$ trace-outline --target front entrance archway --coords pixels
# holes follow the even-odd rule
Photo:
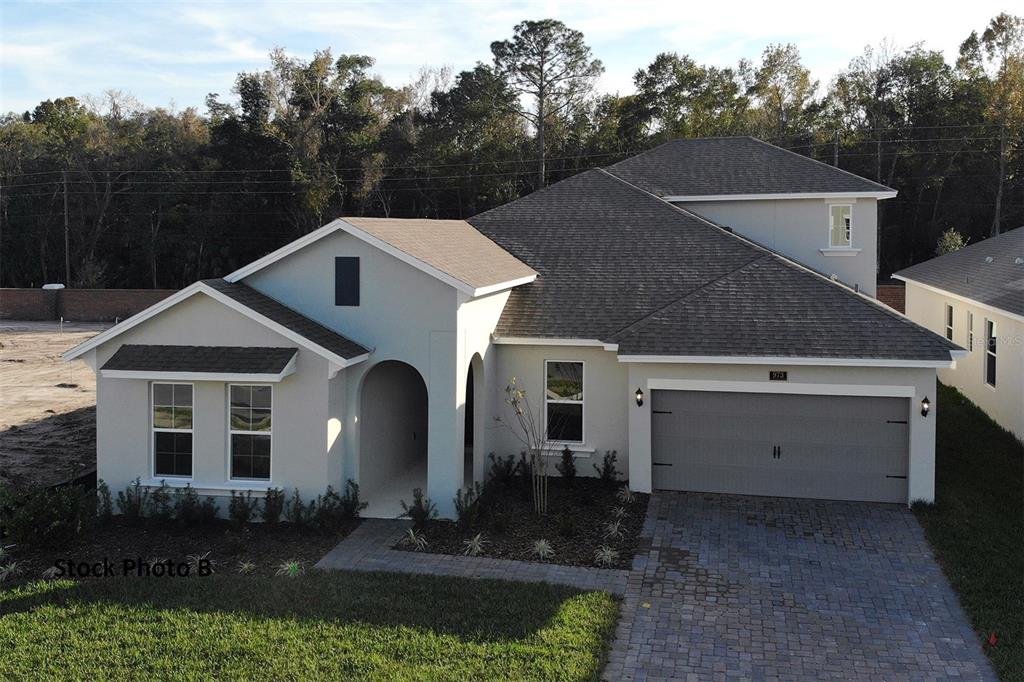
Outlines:
[[[363,379],[360,395],[360,449],[359,478],[362,498],[369,503],[364,516],[393,517],[401,511],[400,500],[411,501],[413,488],[419,487],[426,491],[427,477],[427,450],[428,398],[426,385],[418,371],[408,364],[398,361],[384,361],[372,367]]]

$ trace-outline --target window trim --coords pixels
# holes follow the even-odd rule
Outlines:
[[[853,204],[847,203],[826,203],[827,215],[827,237],[828,249],[832,250],[841,249],[853,249]],[[844,207],[849,209],[849,224],[846,230],[848,234],[847,244],[834,244],[832,238],[832,210],[837,207]]]
[[[195,473],[195,436],[194,432],[196,416],[195,403],[195,387],[193,382],[177,381],[151,381],[149,389],[150,397],[149,403],[150,457],[150,471],[152,479],[156,480],[193,481]],[[192,396],[192,428],[186,429],[180,429],[161,427],[156,427],[154,418],[155,398],[155,385],[186,385],[191,388]],[[156,452],[155,441],[157,432],[180,433],[188,433],[192,435],[192,447],[190,467],[192,472],[189,476],[160,474],[156,473]]]
[[[982,364],[983,374],[983,380],[986,386],[990,388],[995,389],[997,385],[998,369],[998,352],[997,354],[998,343],[997,339],[998,329],[996,321],[986,317],[985,319],[984,338],[985,343],[984,360]],[[990,355],[994,361],[993,374],[990,382],[988,368]]]
[[[587,376],[586,361],[577,359],[545,359],[543,365],[542,384],[543,406],[543,433],[545,442],[550,450],[552,445],[560,448],[564,446],[585,446],[587,433],[587,413],[586,404]],[[549,363],[573,363],[581,365],[581,371],[583,387],[583,397],[580,401],[561,399],[555,399],[549,400],[547,393],[547,367]],[[581,404],[581,441],[556,440],[548,438],[548,402],[567,404]]]
[[[967,311],[968,321],[967,328],[968,326],[968,352],[973,352],[974,344],[974,335],[973,328],[974,318],[973,311]]]
[[[243,483],[265,483],[272,487],[274,471],[273,443],[274,443],[273,433],[275,393],[273,384],[263,382],[235,383],[226,383],[226,415],[227,437],[226,449],[227,455],[227,481]],[[231,428],[231,390],[233,386],[246,387],[267,386],[271,391],[271,431],[240,431]],[[244,435],[266,435],[270,437],[270,470],[267,478],[237,477],[233,475],[233,460],[232,438],[233,434]]]
[[[946,339],[952,341],[954,338],[954,309],[951,303],[946,303],[944,310],[945,335]]]

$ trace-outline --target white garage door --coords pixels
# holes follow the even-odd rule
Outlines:
[[[909,399],[891,398],[655,390],[652,394],[652,459],[654,488],[739,494],[885,502],[907,502]]]

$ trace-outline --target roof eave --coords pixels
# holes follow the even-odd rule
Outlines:
[[[924,360],[869,358],[794,357],[780,356],[719,356],[636,354],[619,354],[618,361],[624,363],[679,364],[733,364],[756,365],[790,365],[813,366],[913,368],[952,368],[955,364],[954,354],[960,351],[950,350],[950,360]]]
[[[777,200],[817,199],[829,200],[856,199],[860,198],[882,200],[894,198],[899,194],[896,190],[883,191],[831,192],[768,193],[728,194],[694,195],[662,195],[662,199],[669,202],[696,202],[729,201]]]
[[[1019,322],[1024,322],[1024,315],[1007,310],[948,290],[895,272],[891,277],[898,280],[916,285],[928,290],[957,300],[998,314]]]

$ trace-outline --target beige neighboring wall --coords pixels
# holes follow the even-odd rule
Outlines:
[[[944,336],[946,331],[945,316],[945,304],[952,305],[954,314],[953,341],[968,351],[967,356],[958,358],[955,368],[939,370],[938,377],[944,383],[954,386],[1004,428],[1015,434],[1018,439],[1024,439],[1024,322],[994,310],[908,280],[906,284],[906,315],[916,323]],[[985,319],[996,321],[997,353],[996,387],[985,384]],[[969,338],[968,312],[974,315],[974,339],[972,350]]]
[[[246,483],[229,481],[228,386],[225,382],[201,381],[193,382],[193,485],[201,494],[227,495],[229,489],[254,488],[260,492],[273,485],[299,489],[305,499],[322,493],[329,482],[327,453],[328,423],[328,361],[307,350],[299,348],[295,372],[273,386],[273,412],[271,482]],[[122,489],[137,477],[153,483],[150,399],[150,381],[138,379],[113,379],[97,376],[97,474],[115,491]],[[200,292],[93,350],[98,369],[124,344],[202,345],[295,347],[294,343]]]
[[[871,296],[875,296],[877,272],[877,200],[870,198],[817,198],[813,199],[734,200],[695,202],[675,202],[680,206],[724,226],[731,227],[735,232],[751,239],[827,276],[836,275],[839,280]],[[859,251],[829,250],[829,206],[835,204],[850,204],[852,208],[851,248]]]

